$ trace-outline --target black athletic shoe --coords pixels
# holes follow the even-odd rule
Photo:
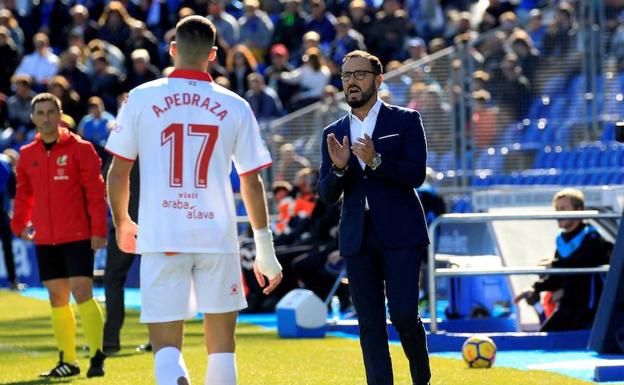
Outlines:
[[[80,374],[80,368],[76,365],[70,364],[63,361],[63,352],[59,352],[59,361],[56,366],[49,371],[40,374],[39,377],[54,378],[59,378],[75,376]]]
[[[90,366],[87,372],[87,378],[96,377],[100,377],[105,375],[104,367],[104,361],[107,357],[99,348],[96,352],[95,356],[90,359]]]

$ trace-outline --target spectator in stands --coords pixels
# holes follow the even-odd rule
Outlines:
[[[116,46],[106,41],[95,39],[88,43],[89,56],[87,62],[87,72],[92,76],[94,71],[93,54],[99,52],[105,56],[107,63],[122,74],[125,74],[126,70],[124,53]]]
[[[621,23],[617,28],[612,35],[610,42],[610,53],[614,56],[617,61],[619,71],[624,72],[624,23]]]
[[[335,24],[336,26],[336,20],[335,16],[326,10],[326,6],[324,0],[311,0],[310,3],[311,14],[307,17],[305,28],[305,32],[314,31],[319,34],[321,43],[329,45],[334,40],[336,33]]]
[[[434,38],[429,42],[428,49],[429,54],[433,54],[438,52],[446,48],[448,46],[447,45],[446,41],[442,38]]]
[[[279,152],[279,155],[275,169],[275,175],[274,180],[279,181],[290,181],[294,180],[295,173],[300,169],[310,167],[311,165],[309,160],[297,154],[292,143],[286,143],[281,145]]]
[[[217,31],[217,37],[224,42],[227,48],[233,47],[239,40],[239,28],[238,21],[231,15],[225,11],[225,0],[208,0],[208,14],[207,18],[214,24]]]
[[[289,55],[288,47],[282,44],[276,44],[271,48],[270,55],[271,65],[266,69],[265,74],[269,86],[276,91],[281,101],[283,107],[290,110],[291,99],[298,87],[297,85],[292,85],[287,83],[281,79],[280,74],[283,72],[291,72],[295,68],[288,63]]]
[[[534,46],[528,33],[523,30],[518,29],[509,36],[508,41],[509,46],[512,52],[516,54],[518,58],[519,64],[523,73],[531,83],[532,81],[540,59],[539,52]]]
[[[541,292],[562,289],[563,292],[556,311],[541,325],[540,330],[545,332],[556,331],[586,329],[591,328],[598,305],[602,288],[602,279],[599,275],[585,274],[577,275],[549,275],[539,280],[516,296],[515,303],[525,299],[528,304],[532,305],[538,302]],[[562,230],[556,241],[557,249],[550,267],[557,268],[577,268],[594,267],[609,263],[609,256],[612,245],[604,240],[595,228],[579,219],[563,219],[558,221],[559,226]],[[573,211],[585,209],[584,195],[580,190],[572,189],[564,189],[556,194],[553,200],[553,205],[557,211]]]
[[[34,2],[31,15],[31,21],[32,25],[37,27],[38,32],[44,33],[50,37],[50,45],[55,48],[60,49],[65,48],[67,39],[66,30],[66,26],[71,24],[71,19],[68,6],[66,2],[61,0],[49,0]]]
[[[535,47],[539,52],[543,52],[543,40],[546,32],[546,28],[543,24],[542,15],[541,11],[538,9],[532,9],[529,14],[529,19],[527,23],[525,28],[531,39]]]
[[[92,95],[97,95],[101,97],[107,110],[115,111],[117,107],[117,96],[122,92],[123,84],[123,77],[117,69],[109,65],[106,55],[101,52],[97,52],[91,55],[94,71],[91,77]]]
[[[482,70],[478,70],[473,73],[472,77],[473,79],[472,83],[473,87],[473,91],[486,90],[490,90],[489,82],[491,77],[489,73]]]
[[[442,35],[445,25],[444,11],[443,11],[440,0],[414,0],[405,2],[411,26],[417,35],[429,41],[433,37]]]
[[[96,96],[92,96],[87,103],[88,114],[83,117],[80,121],[77,128],[77,133],[84,139],[92,143],[104,164],[109,156],[104,150],[104,147],[116,118],[110,113],[106,111],[102,99]]]
[[[409,29],[409,20],[405,11],[401,9],[400,3],[396,0],[384,0],[382,10],[376,13],[376,18],[370,31],[371,37],[368,45],[372,52],[376,52],[381,61],[385,64],[391,60],[405,60],[404,47],[405,38]]]
[[[452,12],[454,13],[450,13],[450,21],[446,27],[446,30],[444,34],[444,37],[449,44],[453,44],[455,38],[456,36],[472,32],[471,23],[471,14],[468,12],[464,12],[458,13]]]
[[[83,36],[85,41],[88,42],[98,37],[98,24],[93,20],[90,17],[88,8],[81,4],[77,4],[70,9],[70,14],[72,18],[72,22],[68,24],[64,27],[64,36],[69,37],[70,32],[75,31],[73,32],[79,33]]]
[[[273,232],[276,237],[284,234],[288,234],[292,231],[289,226],[289,223],[292,217],[294,210],[294,201],[292,194],[293,186],[287,181],[281,180],[279,181],[275,181],[272,186],[273,198],[274,203],[277,213],[278,218],[276,222],[273,223],[272,228]]]
[[[130,71],[133,64],[130,57],[132,53],[139,49],[143,49],[148,52],[150,59],[150,63],[156,66],[160,66],[160,59],[157,39],[151,31],[146,28],[146,24],[138,20],[133,20],[131,23],[131,30],[130,37],[126,43],[125,42],[124,50],[126,62],[129,66],[127,70]]]
[[[99,39],[106,41],[114,45],[120,49],[124,47],[126,42],[130,36],[130,32],[132,19],[128,13],[126,8],[121,1],[111,1],[105,8],[99,20],[99,30],[98,35]]]
[[[263,76],[257,72],[253,72],[247,76],[248,86],[248,90],[245,94],[245,99],[249,104],[261,128],[266,128],[266,125],[272,120],[282,115],[282,107],[280,99],[274,90],[266,86]]]
[[[0,241],[1,239],[9,290],[21,290],[25,288],[25,285],[19,282],[16,273],[13,249],[12,236],[10,225],[11,200],[15,197],[16,181],[14,165],[13,160],[3,153],[0,156]],[[15,151],[15,156],[19,159],[19,155]]]
[[[26,75],[15,75],[11,78],[11,82],[15,90],[15,94],[9,97],[7,104],[9,119],[9,123],[15,132],[15,136],[14,141],[19,144],[24,140],[28,132],[33,128],[30,117],[31,111],[31,102],[35,95],[35,94],[31,87],[32,83],[30,76]]]
[[[257,62],[254,56],[247,46],[240,44],[236,44],[228,53],[226,59],[226,67],[231,86],[231,90],[237,93],[237,94],[243,98],[248,89],[247,78],[248,75],[257,70]]]
[[[505,108],[513,113],[513,119],[522,119],[529,106],[531,95],[531,86],[529,81],[523,73],[518,61],[518,57],[513,53],[508,53],[504,58],[500,65],[500,71],[495,71],[493,89],[498,90],[494,98],[496,103],[500,104],[501,108]]]
[[[499,18],[499,22],[501,31],[505,33],[508,36],[517,30],[518,26],[518,18],[514,12],[509,11],[502,14]]]
[[[350,19],[346,16],[341,16],[336,19],[336,32],[335,39],[331,42],[330,47],[329,56],[331,65],[332,73],[337,76],[339,75],[342,58],[349,52],[356,50],[365,50],[366,48],[364,41],[364,37],[357,31],[353,29]]]
[[[575,46],[578,28],[575,19],[573,7],[568,3],[562,1],[557,7],[553,21],[545,33],[543,41],[543,52],[546,58],[551,61],[560,61],[574,49],[576,48]]]
[[[25,38],[24,33],[22,29],[13,14],[9,9],[0,9],[0,26],[7,28],[12,39],[18,51],[19,56],[21,56],[24,50]]]
[[[402,64],[409,64],[421,60],[427,56],[427,46],[425,42],[422,38],[416,37],[417,38],[412,38],[407,41],[407,48],[408,58]]]
[[[364,0],[354,0],[349,3],[348,14],[352,22],[353,28],[364,36],[366,45],[370,47],[370,32],[373,22],[371,18],[367,13],[367,8],[366,4]]]
[[[499,31],[498,32],[491,34],[480,42],[477,47],[479,54],[483,55],[483,70],[491,73],[500,68],[500,64],[506,55],[505,46],[506,40],[506,36],[503,32]]]
[[[244,45],[249,48],[254,55],[258,63],[264,61],[264,56],[272,41],[273,28],[273,23],[267,14],[258,8],[260,4],[258,0],[244,0],[244,14],[238,20],[240,32],[239,43]]]
[[[129,13],[136,19],[143,21],[150,32],[158,39],[162,39],[164,33],[172,27],[170,19],[171,13],[169,6],[169,2],[165,0],[140,0],[137,2],[128,2],[129,6],[134,4],[133,8],[129,8]]]
[[[302,57],[303,64],[299,67],[291,72],[282,72],[279,78],[290,84],[295,84],[299,85],[299,90],[292,98],[293,104],[292,109],[299,109],[316,102],[320,100],[325,86],[329,84],[331,73],[329,69],[325,64],[320,50],[313,48],[309,48]]]
[[[410,94],[410,88],[412,83],[412,79],[407,74],[403,73],[404,74],[397,75],[384,79],[384,84],[392,96],[393,101],[396,105],[405,106],[407,105]],[[402,65],[400,61],[391,61],[385,66],[386,73],[400,69]]]
[[[406,104],[406,107],[412,109],[417,110],[421,110],[424,106],[425,102],[424,102],[427,85],[423,82],[414,82],[410,85],[409,94],[409,99]]]
[[[11,84],[10,79],[18,65],[19,61],[19,55],[18,50],[12,38],[11,38],[9,30],[4,26],[0,26],[0,93],[9,94],[11,90],[10,88]]]
[[[74,122],[79,121],[85,113],[84,107],[81,103],[80,96],[71,86],[67,79],[59,74],[50,79],[47,90],[61,100],[63,107],[63,113],[71,117]]]
[[[33,89],[43,89],[47,83],[49,79],[57,73],[59,61],[58,57],[50,49],[48,36],[43,33],[36,33],[33,39],[33,43],[35,48],[34,52],[28,55],[24,56],[15,72],[17,74],[24,75],[29,75],[33,80]]]
[[[500,26],[500,16],[506,12],[514,12],[515,8],[511,1],[503,0],[489,0],[489,4],[487,8],[486,8],[482,17],[484,19],[491,23],[494,28]]]
[[[130,60],[132,64],[132,68],[130,69],[126,78],[124,89],[128,91],[144,83],[160,78],[161,74],[157,67],[151,63],[151,58],[149,52],[145,49],[140,48],[133,51],[130,57]]]
[[[280,14],[275,26],[272,42],[282,44],[291,52],[296,53],[300,51],[303,36],[305,32],[305,27],[306,23],[305,16],[301,8],[301,0],[285,0],[285,10]]]
[[[40,279],[49,292],[49,298],[52,309],[52,323],[59,353],[59,361],[51,370],[39,376],[51,378],[70,377],[80,373],[77,361],[75,337],[76,322],[70,302],[70,291],[77,303],[90,353],[91,364],[86,377],[104,376],[104,361],[106,357],[102,352],[103,317],[100,307],[92,295],[94,256],[95,250],[105,247],[107,229],[105,187],[101,172],[102,163],[91,145],[59,126],[61,107],[60,101],[53,95],[44,92],[33,99],[32,121],[37,127],[38,134],[33,142],[21,148],[21,158],[17,165],[17,188],[11,225],[14,234],[27,241],[34,241],[35,245]],[[63,181],[58,183],[56,176],[64,176]]]
[[[91,94],[90,79],[84,67],[80,62],[81,54],[80,49],[76,46],[70,46],[60,57],[59,75],[65,77],[69,82],[71,86],[79,95],[81,100],[86,100]]]
[[[472,93],[473,102],[472,122],[471,127],[473,140],[477,148],[485,148],[494,144],[497,134],[497,120],[498,108],[490,106],[491,100],[491,95],[486,89],[480,89]]]

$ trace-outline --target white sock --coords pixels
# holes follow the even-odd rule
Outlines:
[[[237,385],[237,373],[236,368],[235,353],[214,353],[208,355],[208,365],[206,375],[206,385]]]
[[[190,379],[181,351],[174,347],[165,347],[156,352],[154,359],[154,371],[156,379],[156,383],[159,385],[190,385]],[[186,382],[179,382],[180,378],[186,379]]]

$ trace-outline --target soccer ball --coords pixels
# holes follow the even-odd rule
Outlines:
[[[467,339],[462,346],[462,356],[470,368],[489,368],[493,366],[495,361],[497,348],[493,340],[486,336],[475,335]]]

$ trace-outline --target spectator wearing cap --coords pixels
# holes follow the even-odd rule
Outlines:
[[[263,76],[257,72],[253,72],[247,76],[248,86],[248,90],[245,94],[245,99],[249,104],[261,128],[262,128],[270,121],[282,115],[282,104],[276,92],[271,88],[266,86]]]
[[[264,55],[266,51],[271,44],[274,26],[268,15],[263,11],[259,9],[259,4],[258,0],[244,0],[244,14],[238,20],[240,31],[239,43],[246,45],[254,55],[257,61],[263,61]]]
[[[152,63],[157,66],[161,63],[160,62],[158,47],[158,40],[151,31],[147,29],[146,24],[138,20],[134,20],[130,23],[131,27],[130,37],[125,44],[124,53],[126,57],[126,62],[128,65],[128,71],[130,71],[132,64],[130,58],[131,54],[138,49],[145,49],[149,54]]]
[[[311,0],[310,5],[311,13],[306,20],[305,31],[314,31],[319,34],[321,43],[329,44],[334,40],[336,32],[335,28],[336,22],[334,15],[327,11],[324,0]]]
[[[102,52],[97,52],[92,55],[91,59],[93,63],[93,67],[94,71],[91,77],[92,91],[92,95],[99,95],[102,99],[107,110],[111,111],[115,111],[117,107],[117,96],[122,92],[123,84],[123,77],[117,69],[109,65],[106,55]]]
[[[273,36],[273,42],[282,44],[292,52],[298,52],[301,46],[302,37],[305,32],[305,17],[301,8],[301,0],[286,0],[284,11],[280,14],[275,26],[275,30]]]
[[[532,9],[529,13],[529,19],[526,25],[526,30],[530,37],[536,49],[541,52],[543,49],[543,42],[544,36],[546,32],[546,28],[543,24],[542,15],[541,11],[538,9]]]
[[[318,48],[309,48],[302,57],[303,64],[292,72],[281,72],[280,78],[287,83],[299,85],[299,90],[293,97],[293,109],[299,109],[318,101],[321,99],[325,86],[329,84],[331,73],[328,67],[325,65],[322,54]]]
[[[407,40],[407,48],[408,58],[403,62],[406,64],[412,63],[422,59],[427,56],[427,47],[425,42],[422,38],[417,37]]]
[[[57,73],[59,61],[58,57],[50,49],[48,36],[43,33],[36,33],[33,40],[35,51],[28,55],[24,56],[15,73],[29,75],[33,80],[33,88],[43,90],[49,79]]]
[[[276,91],[284,108],[290,109],[290,101],[299,86],[289,84],[282,80],[280,76],[281,72],[292,72],[295,68],[289,64],[289,52],[286,46],[282,44],[276,44],[271,48],[270,55],[271,65],[265,70],[265,76],[268,82],[268,86]]]
[[[7,105],[9,119],[9,123],[15,132],[14,141],[19,145],[24,139],[27,133],[33,126],[30,118],[31,112],[31,102],[36,94],[31,88],[32,80],[29,75],[14,75],[11,79],[11,83],[15,90],[15,94],[8,98]]]
[[[11,38],[9,30],[4,26],[0,26],[0,93],[9,94],[11,90],[11,84],[10,80],[19,62],[18,50],[12,38]]]
[[[126,8],[121,1],[111,1],[105,8],[98,22],[99,26],[99,30],[98,35],[99,39],[106,41],[123,50],[123,48],[130,35],[130,30],[132,19],[128,13]]]
[[[149,52],[145,49],[141,48],[133,51],[131,55],[131,59],[132,67],[128,72],[124,86],[124,90],[128,91],[144,83],[157,79],[161,76],[160,72],[157,67],[152,64]]]
[[[65,1],[59,0],[35,1],[31,15],[31,20],[32,25],[37,26],[39,32],[43,32],[50,37],[50,45],[55,48],[61,49],[65,48],[66,40],[67,42],[66,28],[72,21],[70,16],[69,9]]]
[[[234,46],[239,40],[239,25],[236,19],[225,11],[225,4],[224,0],[210,0],[208,3],[208,14],[207,18],[213,23],[217,31],[217,37],[222,39],[228,48]]]
[[[71,31],[72,32],[81,34],[87,43],[97,37],[98,33],[98,26],[96,22],[90,18],[89,12],[88,8],[81,4],[77,4],[70,9],[70,15],[73,21],[64,28],[64,34],[68,37]]]
[[[251,73],[257,71],[257,63],[255,58],[251,51],[244,45],[238,44],[233,47],[228,53],[226,59],[226,68],[228,72],[228,76],[230,81],[231,90],[238,94],[239,96],[244,97],[247,90],[247,76]]]
[[[25,41],[24,33],[17,20],[9,9],[0,9],[0,26],[7,28],[9,34],[16,46],[19,56],[21,56],[23,52]]]
[[[85,66],[80,62],[81,58],[81,50],[76,46],[70,46],[66,51],[61,54],[60,59],[59,74],[66,78],[79,95],[82,100],[86,100],[91,95],[90,80],[89,76],[87,75]]]
[[[366,50],[366,46],[364,42],[364,38],[360,33],[353,29],[350,19],[346,16],[342,16],[336,19],[336,36],[330,47],[330,54],[329,56],[334,68],[336,68],[335,75],[338,75],[339,69],[342,64],[343,57],[348,53],[355,50]]]
[[[405,11],[401,9],[400,3],[396,0],[384,0],[382,10],[378,12],[372,28],[370,32],[372,36],[370,40],[369,50],[376,53],[383,65],[391,60],[401,60],[405,58],[404,51],[405,38],[409,29],[409,20]]]

